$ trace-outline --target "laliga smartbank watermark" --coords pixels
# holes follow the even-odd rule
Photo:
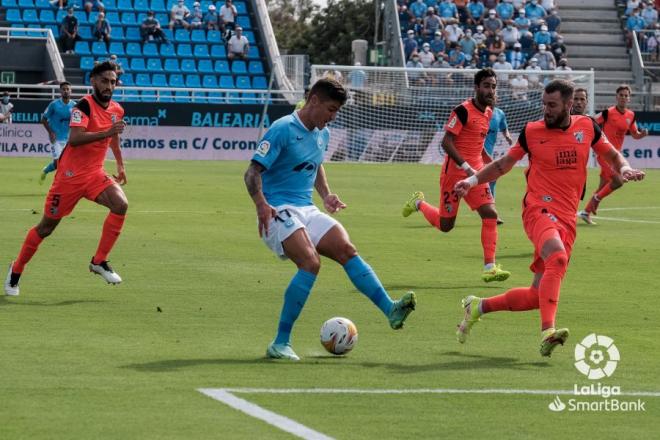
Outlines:
[[[558,412],[564,411],[573,412],[646,412],[646,402],[639,399],[634,400],[621,398],[621,387],[617,385],[605,385],[596,381],[613,375],[620,360],[620,353],[612,338],[592,333],[587,336],[575,346],[575,368],[591,382],[574,384],[573,394],[562,398],[558,395],[548,406],[551,411]]]

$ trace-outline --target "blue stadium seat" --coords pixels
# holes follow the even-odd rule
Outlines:
[[[130,72],[131,70],[130,68],[130,64],[127,58],[123,57],[118,57],[117,62],[121,67],[124,72]]]
[[[226,49],[224,45],[212,45],[211,48],[211,57],[215,59],[226,59],[227,55],[226,54]]]
[[[45,27],[50,29],[52,32],[55,39],[58,39],[60,35],[60,30],[59,32],[60,26],[56,24],[54,25],[49,25],[45,26]]]
[[[244,29],[242,30],[247,30],[251,29],[251,24],[249,16],[243,15],[244,16],[240,16],[236,17],[236,23],[237,25],[242,27]]]
[[[16,0],[2,0],[2,2],[0,4],[5,8],[18,8],[18,5]]]
[[[32,23],[36,24],[40,22],[38,18],[36,9],[27,9],[23,11],[23,22],[26,23],[32,24]]]
[[[188,30],[184,29],[176,29],[175,32],[175,41],[178,42],[190,42],[190,33]]]
[[[223,41],[222,34],[220,31],[214,30],[208,30],[206,39],[208,43],[216,44],[217,43],[222,43]]]
[[[133,6],[131,0],[117,0],[117,9],[121,11],[129,11],[133,10]]]
[[[131,12],[123,12],[121,16],[121,21],[124,26],[134,26],[138,24],[136,18],[135,14]]]
[[[179,44],[177,47],[177,55],[180,57],[193,57],[191,45],[189,44]]]
[[[163,67],[160,58],[149,58],[147,61],[147,70],[152,73],[157,72],[161,72],[163,71]]]
[[[251,74],[264,74],[264,72],[263,65],[261,61],[250,61],[248,67],[248,72]]]
[[[138,43],[130,42],[132,43],[127,43],[126,48],[126,55],[130,56],[131,57],[138,57],[142,55],[141,48],[140,44]]]
[[[174,40],[174,35],[172,30],[171,30],[167,27],[161,29],[165,35],[169,42]],[[165,24],[162,25],[165,26],[166,26],[168,21],[167,19],[165,22],[160,22]]]
[[[84,40],[90,41],[93,37],[92,36],[91,26],[79,26],[78,31],[80,37]]]
[[[106,15],[106,20],[111,26],[112,27],[118,26],[121,24],[120,17],[118,12],[107,12]]]
[[[171,74],[169,78],[169,85],[172,87],[181,87],[179,88],[185,87],[185,85],[184,78],[182,74]]]
[[[222,75],[220,78],[219,84],[219,88],[226,89],[231,89],[235,88],[233,78],[231,75]]]
[[[142,58],[132,58],[131,61],[130,68],[131,66],[131,71],[136,72],[147,72],[147,70],[144,59]]]
[[[117,6],[116,0],[103,0],[103,2],[106,12],[109,11],[115,11],[118,9]]]
[[[121,56],[125,55],[124,47],[123,43],[115,41],[112,41],[109,46],[108,52],[111,54],[118,55],[116,56]]]
[[[220,92],[208,92],[208,102],[212,104],[217,104],[224,103],[224,93]]]
[[[137,15],[137,23],[140,25],[147,17],[147,16],[146,12],[139,12]]]
[[[133,5],[134,9],[138,12],[145,12],[145,13],[150,10],[150,8],[148,0],[135,0]]]
[[[35,6],[37,9],[44,10],[51,9],[54,7],[50,4],[49,0],[35,0]]]
[[[58,10],[57,14],[56,15],[56,21],[61,24],[63,20],[63,19],[67,14],[67,12],[66,11],[62,9],[63,10]]]
[[[161,44],[160,47],[160,53],[161,57],[176,57],[175,48],[176,47],[172,44]]]
[[[218,86],[217,79],[215,75],[205,75],[204,74],[202,83],[204,88],[218,88]]]
[[[20,10],[16,9],[8,9],[6,15],[6,20],[12,23],[22,23],[22,18],[20,12]]]
[[[247,6],[245,2],[241,1],[235,1],[234,4],[236,8],[239,15],[244,15],[248,13],[247,10]]]
[[[83,1],[85,0],[73,0],[69,2],[69,5],[73,7],[75,9],[82,9],[83,7]]]
[[[223,74],[229,74],[230,72],[229,65],[228,61],[224,60],[216,60],[214,66],[214,70],[216,73]]]
[[[151,87],[151,79],[149,74],[145,73],[140,73],[136,75],[135,81],[135,85],[139,87]]]
[[[242,74],[247,73],[247,67],[245,61],[240,60],[236,60],[232,62],[231,67],[232,73],[237,74]]]
[[[124,36],[123,28],[119,26],[111,26],[110,38],[111,40],[120,41],[124,41],[125,37]]]
[[[159,57],[158,45],[155,43],[148,43],[143,45],[143,55],[146,57]]]
[[[191,98],[191,102],[198,103],[207,103],[208,101],[207,102],[206,92],[193,91],[192,94]]]
[[[124,102],[140,102],[139,91],[137,90],[128,90],[124,91]]]
[[[161,73],[156,73],[158,74],[153,74],[152,79],[152,86],[157,87],[167,87],[169,86],[167,80],[166,75]]]
[[[167,102],[169,103],[174,102],[173,95],[172,97],[172,92],[167,90],[161,90],[159,91],[158,92],[158,101],[161,102]]]
[[[41,32],[35,31],[28,31],[26,36],[33,37],[42,37],[45,35]],[[41,25],[37,24],[32,24],[28,25],[28,28],[38,30],[42,30],[42,29]]]
[[[91,54],[88,43],[84,41],[77,41],[74,47],[74,52],[79,55],[91,55]]]
[[[206,43],[206,35],[204,30],[200,29],[193,29],[190,35],[190,40],[195,43]]]
[[[155,17],[159,22],[161,24],[161,28],[166,35],[169,40],[172,40],[173,36],[173,32],[167,27],[170,20],[169,15],[166,13],[157,13],[156,12]]]
[[[88,15],[88,22],[91,24],[96,22],[98,17],[98,11],[91,11]]]
[[[256,43],[254,32],[250,31],[244,31],[243,33],[246,38],[247,38],[250,45],[255,45]]]
[[[32,9],[34,8],[34,4],[33,0],[18,0],[18,4],[19,8],[24,9]]]
[[[88,24],[90,24],[89,23],[86,11],[76,10],[78,11],[74,11],[74,16],[79,19],[78,20],[79,25]]]
[[[54,12],[51,10],[41,10],[39,13],[39,19],[40,23],[45,24],[54,24],[56,23],[55,16]]]
[[[214,73],[213,64],[211,60],[207,59],[203,59],[198,62],[198,72],[201,73],[211,74]]]
[[[164,68],[165,72],[170,73],[175,73],[180,72],[179,64],[177,59],[165,59],[164,66]]]
[[[174,100],[176,102],[186,102],[184,103],[190,102],[190,98],[188,92],[186,91],[180,90],[175,91]]]
[[[141,42],[141,37],[139,28],[135,27],[127,27],[125,31],[125,39],[126,41],[135,42]]]
[[[168,11],[165,6],[165,2],[162,0],[151,0],[150,7],[155,13],[163,13],[168,12]],[[161,26],[165,26],[166,23],[161,22]]]
[[[259,52],[259,50],[257,46],[250,46],[248,50],[248,59],[257,60],[261,58]]]
[[[190,75],[186,75],[186,87],[195,88],[201,88],[201,80],[199,75],[195,74],[188,74]]]
[[[26,32],[21,30],[12,30],[11,32],[11,36],[18,37],[22,36],[26,36]],[[21,24],[14,24],[13,23],[12,28],[22,28],[25,27]]]
[[[81,57],[80,60],[80,69],[84,71],[91,71],[94,66],[94,58],[92,57]]]
[[[240,102],[239,94],[236,92],[228,92],[226,95],[226,103],[231,104],[239,104]]]
[[[192,59],[183,59],[181,63],[181,71],[185,73],[196,73],[197,71],[195,61]]]
[[[253,93],[242,93],[241,96],[241,102],[244,104],[257,104],[257,99],[255,94]]]
[[[237,76],[236,79],[236,88],[241,89],[250,89],[252,88],[250,82],[250,80],[248,76]]]
[[[100,56],[107,56],[108,54],[107,48],[105,42],[101,41],[97,41],[92,43],[92,46],[91,51],[93,55]]]
[[[122,85],[127,86],[134,86],[134,78],[132,73],[125,73],[121,75],[120,79],[122,83]]]
[[[208,50],[208,46],[205,44],[198,44],[194,46],[194,56],[197,58],[210,58],[210,55]]]
[[[268,85],[266,79],[266,77],[262,76],[257,76],[252,79],[252,88],[255,89],[268,89]]]

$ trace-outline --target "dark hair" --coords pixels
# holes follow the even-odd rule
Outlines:
[[[581,88],[576,88],[574,91],[574,95],[579,92],[583,92],[587,98],[588,100],[588,93],[587,89],[580,87]]]
[[[101,74],[106,71],[112,71],[116,73],[118,69],[117,70],[117,65],[113,62],[109,61],[105,61],[95,65],[91,72],[90,77],[93,77],[97,75]]]
[[[569,100],[573,96],[575,85],[571,82],[566,80],[560,79],[556,79],[547,84],[544,91],[548,94],[551,94],[555,92],[560,92],[562,99],[565,101]]]
[[[628,90],[629,94],[632,94],[632,90],[630,86],[627,84],[621,84],[616,90],[616,94],[617,94],[622,90]]]
[[[65,86],[71,86],[71,82],[70,84],[68,81],[64,81],[59,84],[59,88],[61,89]]]
[[[475,86],[479,86],[482,81],[487,78],[491,77],[496,78],[496,74],[492,68],[485,68],[480,70],[475,74],[474,79],[474,84]]]
[[[327,78],[322,78],[315,83],[311,88],[308,95],[310,98],[316,94],[322,101],[327,100],[331,100],[339,102],[342,106],[346,101],[348,96],[345,88],[340,83],[333,79]]]

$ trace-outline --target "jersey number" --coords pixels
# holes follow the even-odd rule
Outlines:
[[[456,193],[452,190],[451,192],[447,191],[446,190],[443,194],[443,198],[444,204],[450,204],[450,199],[453,199],[453,202],[458,202],[459,199]]]

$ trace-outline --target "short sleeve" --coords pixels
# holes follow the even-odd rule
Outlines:
[[[267,131],[257,147],[256,153],[253,155],[252,160],[262,165],[264,168],[269,169],[278,158],[284,146],[284,142],[286,138],[286,124],[277,124]]]
[[[48,120],[51,118],[53,111],[53,102],[51,102],[47,107],[43,114],[43,118],[47,120]]]
[[[69,126],[72,127],[78,127],[87,128],[89,122],[90,112],[91,112],[89,104],[86,99],[82,99],[75,105],[72,111]]]
[[[501,112],[500,126],[499,129],[503,132],[508,130],[508,124],[504,112]]]
[[[525,155],[529,153],[529,150],[526,137],[526,131],[527,125],[521,131],[521,132],[516,143],[513,147],[508,150],[507,155],[508,155],[517,161],[521,160]]]
[[[468,116],[467,109],[463,105],[459,105],[453,110],[445,127],[445,131],[449,132],[456,136],[459,135],[462,130],[463,126],[467,123]]]
[[[594,122],[593,125],[594,133],[594,137],[592,141],[591,145],[594,151],[599,155],[604,155],[608,153],[611,149],[615,149],[608,139],[606,135],[602,132],[599,126]]]

